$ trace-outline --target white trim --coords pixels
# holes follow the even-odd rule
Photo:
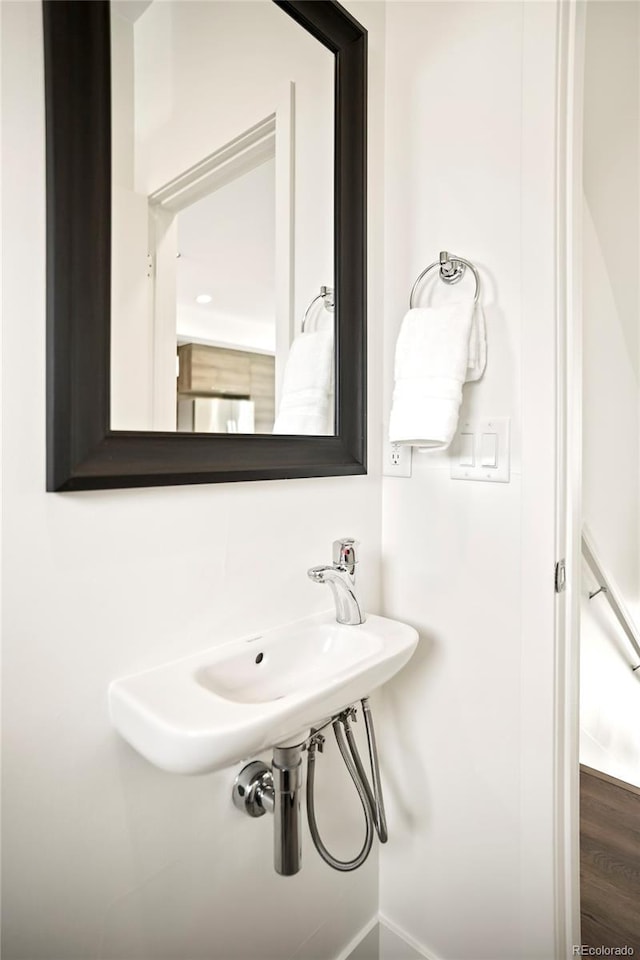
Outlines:
[[[441,960],[437,956],[399,926],[383,914],[379,913],[379,922],[404,942],[421,957],[425,960]]]
[[[378,924],[378,916],[376,913],[334,958],[334,960],[349,960],[350,956],[353,952],[368,935]]]
[[[579,655],[582,500],[581,492],[582,454],[582,317],[581,300],[582,278],[582,146],[585,4],[574,0],[563,0],[560,9],[559,37],[560,57],[558,76],[558,208],[557,267],[558,279],[558,490],[557,537],[560,553],[566,558],[567,584],[565,592],[558,598],[556,627],[558,638],[557,685],[557,733],[556,768],[558,809],[556,827],[558,858],[558,949],[561,956],[570,956],[574,945],[580,944],[579,825]]]
[[[384,927],[399,939],[424,960],[441,960],[437,956],[400,927],[381,913],[376,913],[336,956],[333,960],[349,960],[351,955],[378,924]]]
[[[152,294],[150,298],[150,308],[152,312],[152,430],[173,431],[177,430],[176,396],[176,277],[177,229],[174,211],[164,209],[159,205],[149,205],[149,232],[153,266],[152,277]]]
[[[276,122],[275,127],[276,144],[275,161],[275,309],[276,315],[275,348],[275,404],[278,411],[285,367],[291,343],[295,334],[294,326],[295,278],[295,83],[288,82],[275,111]]]
[[[560,873],[557,834],[560,806],[557,778],[556,747],[558,741],[557,672],[556,595],[554,589],[554,565],[557,558],[557,363],[557,134],[560,3],[523,4],[523,40],[521,288],[522,338],[522,446],[521,579],[520,784],[520,860],[523,865],[520,881],[520,941],[518,957],[565,958],[559,933],[563,911],[558,880]]]
[[[150,207],[158,206],[177,213],[276,156],[276,116],[275,111],[226,144],[185,171],[151,194],[148,199]]]

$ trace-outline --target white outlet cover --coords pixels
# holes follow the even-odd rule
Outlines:
[[[411,445],[392,444],[389,440],[385,440],[383,446],[383,476],[408,478],[412,476],[412,449]]]
[[[510,417],[491,417],[479,419],[467,419],[460,422],[450,450],[450,474],[453,479],[509,483],[510,479]],[[495,466],[482,466],[482,439],[484,434],[496,436],[497,457]],[[468,453],[470,446],[473,451],[473,463],[469,463]],[[474,441],[462,440],[462,435],[472,435]]]

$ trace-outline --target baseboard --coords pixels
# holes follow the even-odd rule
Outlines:
[[[382,914],[378,914],[369,921],[335,958],[335,960],[360,960],[360,956],[365,960],[440,960],[433,952],[429,951],[421,944],[403,930],[399,926]],[[358,949],[377,927],[379,928],[379,940],[377,946],[373,950],[369,950],[364,953]]]
[[[386,916],[380,913],[378,917],[381,929],[380,946],[380,960],[440,960],[433,952],[428,950],[414,938]]]
[[[344,948],[340,952],[333,960],[348,960],[351,956],[365,939],[378,925],[379,919],[377,913],[369,920]]]

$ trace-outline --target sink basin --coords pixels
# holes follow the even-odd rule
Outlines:
[[[296,737],[303,739],[307,731],[387,681],[411,658],[419,636],[412,626],[370,614],[364,624],[354,626],[338,624],[332,611],[300,620],[258,636],[237,640],[151,670],[114,681],[109,687],[109,707],[112,724],[129,744],[153,764],[172,773],[196,774],[214,771]]]
[[[383,637],[373,632],[361,632],[339,624],[334,621],[306,624],[301,631],[296,624],[290,629],[286,640],[281,630],[275,635],[260,638],[260,652],[243,644],[239,650],[217,662],[203,667],[197,673],[197,680],[206,688],[223,698],[242,703],[269,703],[329,682],[340,673],[355,667],[368,656],[380,653],[383,647]],[[260,663],[255,663],[261,652]]]

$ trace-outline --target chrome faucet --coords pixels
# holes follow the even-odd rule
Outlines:
[[[309,578],[318,583],[325,583],[331,588],[336,608],[336,620],[340,623],[350,625],[362,624],[365,620],[365,615],[362,610],[356,592],[356,568],[358,560],[357,553],[358,542],[351,538],[343,538],[333,542],[333,564],[329,566],[318,566],[308,569]]]

